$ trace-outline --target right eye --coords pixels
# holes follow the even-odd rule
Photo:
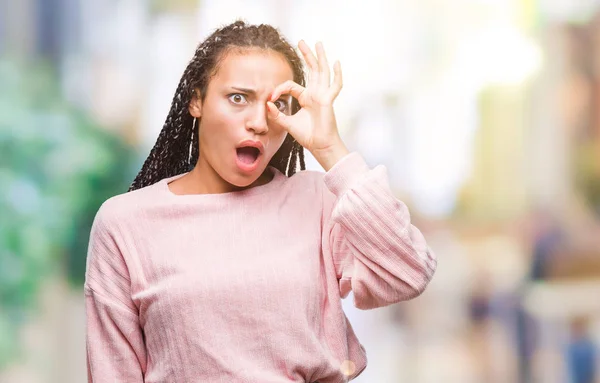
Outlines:
[[[242,94],[238,93],[235,93],[228,96],[228,97],[231,102],[237,105],[241,105],[246,103],[247,101],[246,96]]]

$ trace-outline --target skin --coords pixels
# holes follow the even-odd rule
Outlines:
[[[323,168],[327,171],[349,152],[339,136],[332,104],[343,86],[339,61],[333,67],[335,76],[331,84],[329,67],[322,44],[317,42],[315,56],[307,45],[301,40],[299,47],[307,64],[309,75],[306,89],[294,82],[292,69],[283,56],[276,52],[262,49],[234,50],[226,53],[216,73],[209,82],[204,99],[197,93],[190,104],[189,113],[200,121],[199,132],[199,160],[192,171],[168,185],[174,194],[208,194],[238,191],[268,183],[273,176],[264,170],[289,133],[306,149],[310,151]],[[236,164],[236,146],[245,139],[261,141],[266,149],[259,159],[260,163],[256,171],[249,173],[241,171]],[[290,112],[292,95],[297,99],[302,109],[291,117]]]

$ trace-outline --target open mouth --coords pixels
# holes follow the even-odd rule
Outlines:
[[[249,165],[255,163],[258,158],[260,154],[260,152],[258,148],[252,147],[241,147],[236,149],[238,158],[242,163],[247,164]]]

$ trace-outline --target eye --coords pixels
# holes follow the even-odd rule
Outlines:
[[[238,93],[235,93],[230,95],[229,94],[228,98],[231,102],[238,105],[243,104],[245,104],[247,101],[246,96],[242,94]]]
[[[284,112],[287,110],[288,104],[285,100],[281,100],[280,98],[280,100],[276,100],[274,103],[278,109],[282,112]]]

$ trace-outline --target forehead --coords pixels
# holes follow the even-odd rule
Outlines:
[[[215,85],[245,87],[255,89],[259,92],[272,90],[274,87],[288,80],[293,80],[293,72],[290,65],[282,54],[271,50],[257,49],[249,50],[234,50],[227,52],[220,62],[216,73],[211,82]]]

